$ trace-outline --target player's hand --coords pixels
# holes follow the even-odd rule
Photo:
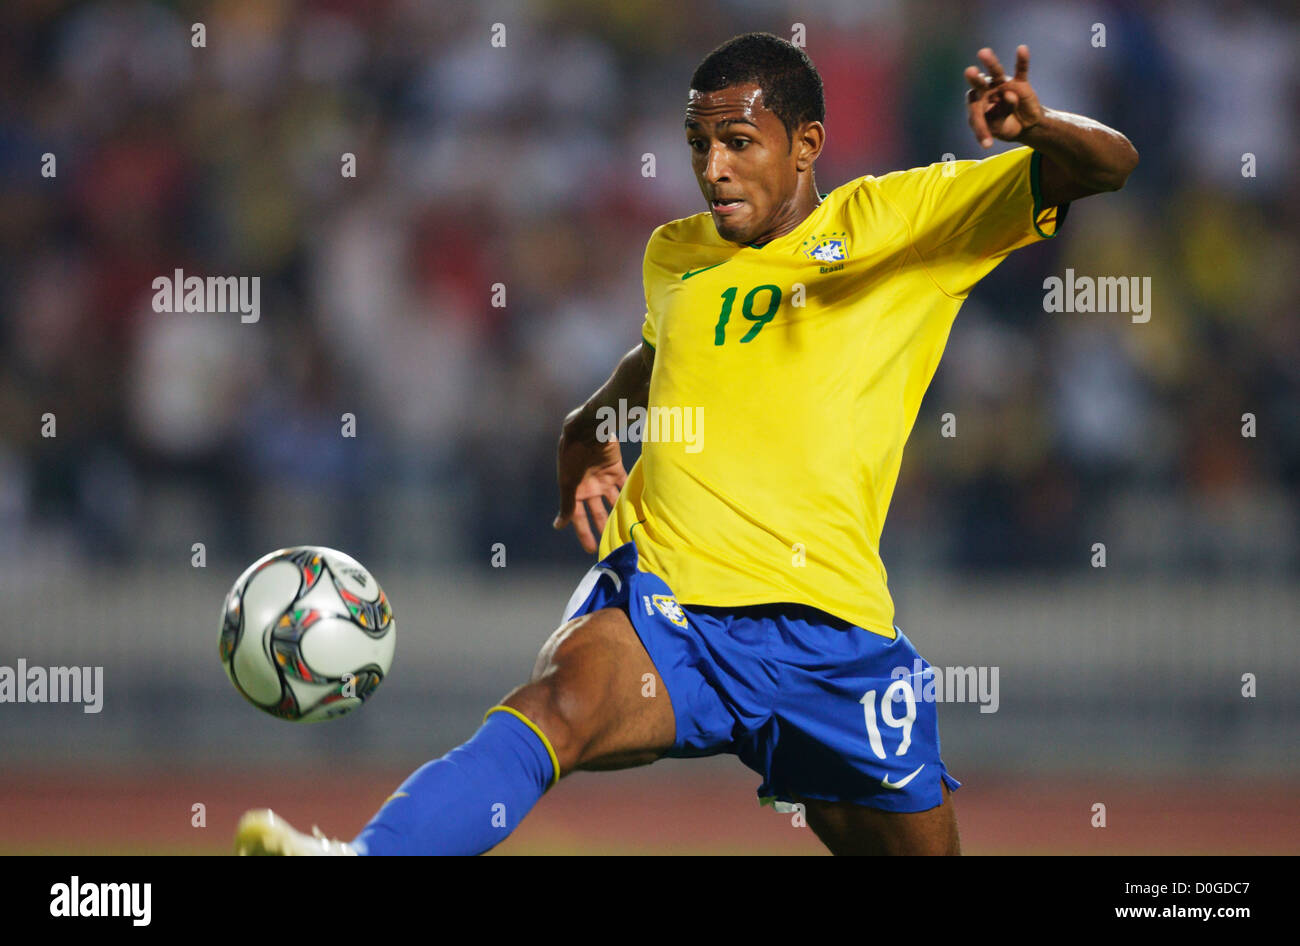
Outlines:
[[[566,419],[557,449],[557,469],[560,497],[559,512],[553,522],[553,529],[562,529],[571,522],[582,546],[588,553],[595,554],[609,515],[602,502],[607,501],[612,508],[627,477],[618,440],[602,442],[578,432],[580,409],[571,413]]]
[[[1005,141],[1018,141],[1027,129],[1038,123],[1043,118],[1043,110],[1028,80],[1029,48],[1023,44],[1017,47],[1015,75],[1008,79],[997,56],[987,47],[979,51],[978,56],[985,70],[970,65],[964,72],[971,87],[967,94],[968,120],[977,140],[983,148],[991,147],[995,138]]]

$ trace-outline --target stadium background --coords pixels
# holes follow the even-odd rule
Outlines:
[[[980,155],[964,119],[962,70],[987,43],[1009,63],[1017,41],[1032,47],[1031,79],[1045,104],[1098,117],[1131,137],[1143,161],[1123,193],[1076,204],[1058,240],[1015,254],[977,288],[961,313],[910,444],[883,543],[902,626],[934,665],[999,667],[999,711],[945,703],[939,717],[968,853],[1297,852],[1298,726],[1300,375],[1297,19],[1291,4],[1003,2],[357,2],[68,3],[16,0],[0,8],[0,663],[103,665],[106,695],[99,715],[68,705],[0,705],[0,851],[227,851],[239,811],[264,804],[348,838],[409,770],[467,738],[484,709],[523,678],[588,562],[571,533],[553,534],[555,441],[561,416],[594,389],[639,335],[641,252],[654,225],[702,210],[679,125],[689,74],[706,51],[737,32],[802,25],[827,89],[828,148],[816,171],[822,192],[863,174]],[[365,710],[326,726],[294,727],[252,710],[233,691],[216,661],[217,614],[230,581],[260,553],[300,542],[342,547],[374,570],[394,602],[400,635],[394,672]],[[757,777],[729,757],[565,780],[500,852],[819,852],[811,833],[753,802]],[[261,276],[261,320],[151,312],[151,280],[179,268],[188,274]],[[1042,280],[1069,267],[1080,274],[1152,277],[1152,317],[1044,313]],[[341,153],[356,154],[357,178],[339,175]],[[191,23],[205,23],[207,48],[191,48]],[[357,438],[339,436],[343,412],[356,414]],[[940,437],[940,415],[952,411],[959,436]],[[1107,805],[1107,828],[1089,827],[1095,803]],[[43,413],[56,414],[57,437],[41,437]],[[1090,566],[1095,542],[1106,543],[1107,567]],[[42,154],[56,155],[57,177],[41,177]],[[1258,696],[1242,698],[1244,673],[1257,675]],[[503,543],[508,566],[491,568],[493,543]],[[507,306],[490,305],[496,282],[507,286]],[[489,43],[496,22],[506,24],[506,47]]]

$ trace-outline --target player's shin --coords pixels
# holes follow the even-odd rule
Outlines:
[[[439,759],[427,763],[411,775],[384,804],[352,844],[360,854],[379,855],[480,854],[508,837],[558,775],[554,752],[542,732],[512,708],[495,706],[472,739]]]

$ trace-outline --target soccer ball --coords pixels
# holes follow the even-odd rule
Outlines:
[[[395,628],[391,606],[374,577],[351,556],[325,547],[302,546],[278,550],[259,559],[236,581],[225,601],[219,637],[219,654],[224,669],[239,692],[255,706],[284,720],[312,722],[335,718],[353,710],[371,696],[390,669],[395,647]]]

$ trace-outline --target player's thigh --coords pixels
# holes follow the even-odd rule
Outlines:
[[[625,612],[618,608],[604,608],[566,622],[552,634],[540,651],[530,682],[511,692],[502,703],[522,712],[546,734],[557,754],[562,774],[578,769],[610,769],[652,763],[674,744],[675,720],[669,700],[651,660]],[[655,679],[656,685],[648,688],[645,681]]]
[[[942,785],[943,801],[939,806],[921,812],[891,812],[850,803],[801,798],[808,825],[834,855],[957,855],[961,853],[954,807],[948,785]]]

